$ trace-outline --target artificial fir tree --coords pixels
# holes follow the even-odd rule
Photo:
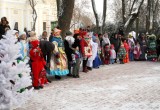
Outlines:
[[[8,109],[17,107],[25,103],[29,98],[32,94],[32,89],[28,89],[27,87],[32,85],[32,82],[30,74],[30,69],[28,64],[27,66],[27,60],[17,63],[17,59],[20,55],[19,54],[19,48],[18,44],[15,43],[17,40],[15,36],[14,37],[15,31],[13,30],[8,30],[6,34],[3,39],[0,40],[0,110],[3,109]]]

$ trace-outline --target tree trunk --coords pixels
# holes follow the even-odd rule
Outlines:
[[[129,31],[129,26],[130,28],[138,16],[140,9],[144,1],[145,0],[134,0],[137,2],[133,2],[134,4],[133,3],[133,8],[131,14],[129,18],[126,22],[124,26],[124,31],[126,34],[127,36]]]
[[[99,20],[98,15],[95,4],[95,0],[91,0],[92,4],[92,7],[96,21],[97,34],[98,32],[99,34]]]
[[[139,17],[137,17],[136,20],[136,37],[138,37],[139,29]]]
[[[58,24],[59,28],[63,31],[62,32],[61,34],[63,39],[64,39],[66,31],[68,31],[70,29],[70,25],[72,17],[74,6],[75,0],[57,0],[57,4],[58,8],[57,6],[58,14]]]
[[[33,17],[33,26],[32,31],[35,31],[36,29],[36,25],[37,17],[37,13],[34,7],[33,11],[34,9],[33,14],[34,12]],[[35,14],[35,18],[34,16]]]
[[[107,0],[102,1],[104,2],[103,5],[103,21],[102,28],[103,34],[105,30],[104,30],[106,18],[107,6]]]
[[[122,0],[122,14],[123,22],[123,26],[125,23],[125,0]]]
[[[157,22],[157,17],[158,13],[157,12],[158,8],[159,0],[155,0],[157,1],[153,4],[153,18],[152,22],[153,20],[152,25],[152,33],[155,33],[156,31],[156,22],[157,24],[156,20]]]
[[[36,29],[36,25],[37,17],[37,12],[35,8],[35,7],[37,3],[35,0],[29,0],[29,3],[31,7],[33,12],[32,11],[33,16],[32,14],[33,20],[32,32],[33,31],[37,30]]]

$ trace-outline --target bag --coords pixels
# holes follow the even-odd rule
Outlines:
[[[84,47],[84,50],[85,56],[89,57],[92,56],[92,50],[90,46],[88,47]]]

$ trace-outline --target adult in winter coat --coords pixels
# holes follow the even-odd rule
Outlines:
[[[138,38],[138,40],[140,44],[142,53],[140,57],[140,60],[146,60],[147,48],[147,40],[144,34],[142,33],[141,33]]]
[[[121,44],[121,40],[122,39],[118,38],[118,34],[116,33],[113,37],[112,36],[110,40],[111,44],[113,44],[114,45],[116,53],[117,56],[119,54],[117,54],[120,48]],[[115,59],[115,63],[117,60],[118,59]]]
[[[73,60],[72,59],[72,54],[74,54],[74,50],[73,50],[72,46],[75,41],[75,39],[73,37],[71,32],[69,30],[66,34],[66,36],[64,42],[65,51],[68,61],[68,66],[69,74],[66,76],[72,76],[71,69],[73,61],[72,63]]]
[[[54,44],[48,41],[40,41],[40,47],[42,51],[43,55],[44,58],[47,63],[46,66],[48,68],[46,68],[49,72],[50,64],[51,56],[53,52],[55,47]]]
[[[159,59],[160,55],[160,37],[159,37],[156,42],[157,42],[157,56]]]
[[[2,17],[1,19],[0,26],[0,39],[4,38],[3,37],[2,35],[6,35],[5,34],[8,28],[9,29],[10,29],[9,22],[8,22],[6,17]]]

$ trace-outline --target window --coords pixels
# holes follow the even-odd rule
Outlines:
[[[43,31],[47,30],[46,29],[46,22],[43,22]]]

